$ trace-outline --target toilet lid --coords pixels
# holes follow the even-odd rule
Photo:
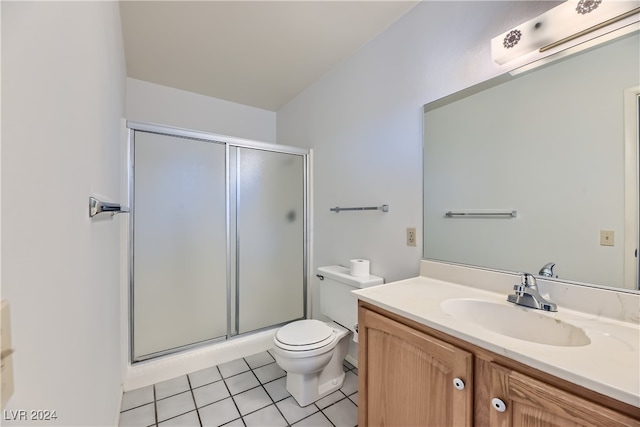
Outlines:
[[[328,344],[333,340],[334,330],[319,320],[302,320],[291,323],[280,328],[276,334],[277,341],[288,346],[296,346],[305,347],[305,349],[321,347]]]

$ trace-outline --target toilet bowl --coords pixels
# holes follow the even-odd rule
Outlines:
[[[352,290],[384,283],[383,279],[377,276],[359,277],[350,276],[348,268],[338,266],[318,267],[318,276],[320,280],[321,312],[332,320],[328,322],[312,319],[295,321],[284,326],[277,331],[274,337],[274,356],[277,364],[287,372],[286,388],[300,406],[306,406],[316,401],[342,387],[345,376],[342,363],[347,354],[357,319],[357,301],[351,294]]]
[[[282,327],[276,334],[274,338],[274,356],[277,364],[287,372],[286,388],[300,406],[306,406],[342,387],[345,375],[342,364],[345,357],[348,352],[351,332],[337,324],[332,322],[325,323],[318,320],[301,320]]]

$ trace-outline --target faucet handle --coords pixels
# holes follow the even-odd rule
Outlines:
[[[526,288],[536,288],[537,286],[536,280],[534,276],[532,274],[528,273],[522,273],[521,277],[521,281],[522,285]]]

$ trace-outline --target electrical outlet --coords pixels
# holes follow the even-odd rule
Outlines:
[[[406,230],[406,242],[407,246],[411,246],[415,247],[416,245],[416,228],[414,227],[408,227]]]
[[[600,245],[603,246],[614,246],[615,242],[615,235],[614,231],[608,230],[601,230],[600,235]]]

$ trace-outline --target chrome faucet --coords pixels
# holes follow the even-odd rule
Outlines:
[[[554,277],[554,274],[553,269],[555,265],[555,263],[551,262],[546,264],[540,269],[540,270],[538,274],[541,276],[548,277]]]
[[[531,274],[527,273],[521,273],[521,284],[514,285],[515,294],[508,295],[507,301],[523,306],[547,311],[556,312],[557,310],[557,305],[547,301],[539,294],[535,277]]]

